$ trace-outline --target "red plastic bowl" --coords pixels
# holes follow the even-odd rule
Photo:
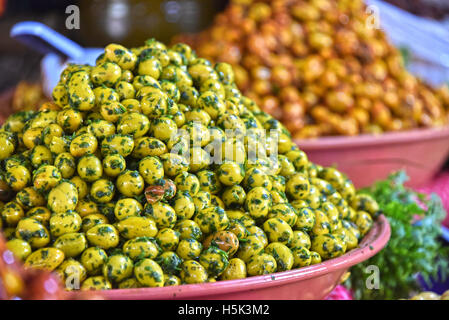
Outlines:
[[[323,299],[334,289],[348,268],[373,256],[386,245],[390,237],[390,227],[386,218],[382,214],[376,221],[373,227],[361,242],[360,247],[353,250],[340,257],[326,261],[322,263],[298,269],[261,276],[257,276],[239,280],[219,281],[215,283],[196,284],[157,288],[121,289],[107,290],[94,293],[107,299],[159,300],[176,299],[209,300],[224,300],[228,299],[239,300],[286,300],[309,299]],[[80,292],[71,292],[72,298],[82,297]]]
[[[380,135],[363,135],[352,137],[327,137],[316,139],[295,140],[297,144],[308,156],[312,162],[325,166],[336,165],[338,169],[348,175],[357,188],[365,187],[370,185],[377,180],[385,179],[391,172],[405,169],[411,180],[406,184],[411,187],[421,186],[430,181],[443,165],[449,153],[449,126],[438,129],[423,129],[404,132],[387,133]]]

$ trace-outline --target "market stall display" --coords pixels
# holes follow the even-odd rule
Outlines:
[[[282,124],[263,111],[250,99],[242,95],[235,85],[233,69],[226,63],[211,64],[207,59],[197,57],[187,45],[177,44],[169,48],[155,40],[148,40],[143,47],[129,49],[117,44],[109,44],[94,66],[72,64],[65,69],[53,92],[54,102],[44,104],[39,110],[15,113],[6,120],[0,131],[2,170],[0,194],[4,203],[1,211],[3,230],[8,240],[7,246],[26,266],[57,272],[65,281],[69,276],[68,269],[77,270],[83,290],[98,289],[156,287],[240,279],[304,267],[342,256],[353,249],[356,262],[371,254],[357,247],[380,213],[378,205],[370,196],[358,194],[350,180],[336,169],[313,164],[293,142]],[[383,221],[376,229],[383,237],[376,247],[379,251],[388,238],[388,223]]]
[[[404,68],[400,52],[390,44],[373,15],[360,0],[355,1],[297,0],[254,1],[236,0],[231,2],[227,9],[216,17],[215,22],[211,27],[198,35],[175,38],[189,41],[200,55],[217,62],[222,61],[232,64],[236,74],[236,83],[245,95],[253,99],[265,111],[282,120],[293,135],[293,139],[299,139],[333,135],[355,135],[363,133],[381,133],[389,131],[400,131],[424,127],[439,127],[447,125],[447,109],[449,105],[449,88],[445,86],[435,90],[413,76]]]

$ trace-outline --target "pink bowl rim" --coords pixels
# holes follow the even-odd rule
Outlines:
[[[449,137],[449,126],[442,127],[419,129],[397,132],[389,132],[381,134],[364,134],[356,136],[330,136],[311,139],[294,139],[294,142],[301,148],[309,150],[316,150],[333,148],[352,147],[369,147],[378,145],[395,144],[402,144],[414,142],[419,142],[440,139]]]
[[[220,281],[214,283],[190,284],[170,287],[152,288],[120,289],[97,291],[71,292],[68,296],[75,298],[80,295],[91,294],[108,299],[152,299],[157,300],[180,299],[192,299],[196,297],[208,297],[212,299],[221,294],[226,294],[277,286],[294,282],[316,278],[335,271],[343,270],[368,259],[373,256],[385,247],[391,235],[391,230],[388,221],[384,215],[380,215],[376,220],[371,230],[364,238],[358,248],[354,249],[340,257],[325,261],[319,264],[288,271],[275,273],[267,275],[250,277],[244,279]]]

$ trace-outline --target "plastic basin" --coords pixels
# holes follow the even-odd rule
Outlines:
[[[324,166],[336,165],[338,169],[348,175],[357,188],[369,186],[375,181],[385,179],[391,172],[405,169],[410,179],[407,185],[411,187],[419,187],[430,181],[443,165],[449,153],[449,127],[430,129],[422,129],[403,132],[386,133],[381,135],[363,135],[352,137],[326,137],[315,139],[294,140],[298,145],[308,156],[311,161]]]
[[[382,214],[376,221],[369,233],[365,236],[358,248],[354,249],[342,256],[322,263],[294,270],[276,273],[270,275],[258,276],[237,280],[219,281],[215,283],[196,284],[157,288],[119,289],[92,292],[92,294],[99,295],[107,299],[159,300],[178,299],[201,300],[288,300],[311,299],[323,299],[335,288],[346,271],[352,266],[368,259],[381,250],[387,243],[390,237],[390,227],[386,218]],[[70,292],[71,298],[83,297],[81,292]]]

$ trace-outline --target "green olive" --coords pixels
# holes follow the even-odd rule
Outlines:
[[[206,282],[207,278],[208,278],[206,269],[199,263],[197,261],[193,260],[186,260],[182,263],[181,267],[180,276],[182,281],[188,284],[201,283],[202,283]]]
[[[164,284],[164,277],[162,268],[153,260],[146,258],[141,260],[135,265],[134,270],[134,274],[138,282],[142,285],[148,287],[162,287]]]
[[[120,174],[117,178],[116,182],[116,186],[119,192],[125,196],[130,197],[137,196],[143,192],[144,184],[144,180],[138,171],[126,170]]]
[[[129,256],[132,260],[137,260],[145,258],[154,259],[159,255],[159,250],[155,243],[148,237],[137,237],[127,241],[123,246],[123,252]]]
[[[128,256],[121,254],[115,254],[110,256],[107,260],[103,265],[102,269],[103,275],[108,281],[117,283],[131,276],[133,272],[133,268],[134,266],[132,260]]]
[[[80,261],[86,270],[88,274],[92,275],[96,275],[100,273],[105,262],[107,261],[108,257],[105,251],[98,247],[90,247],[84,250],[80,258]]]

